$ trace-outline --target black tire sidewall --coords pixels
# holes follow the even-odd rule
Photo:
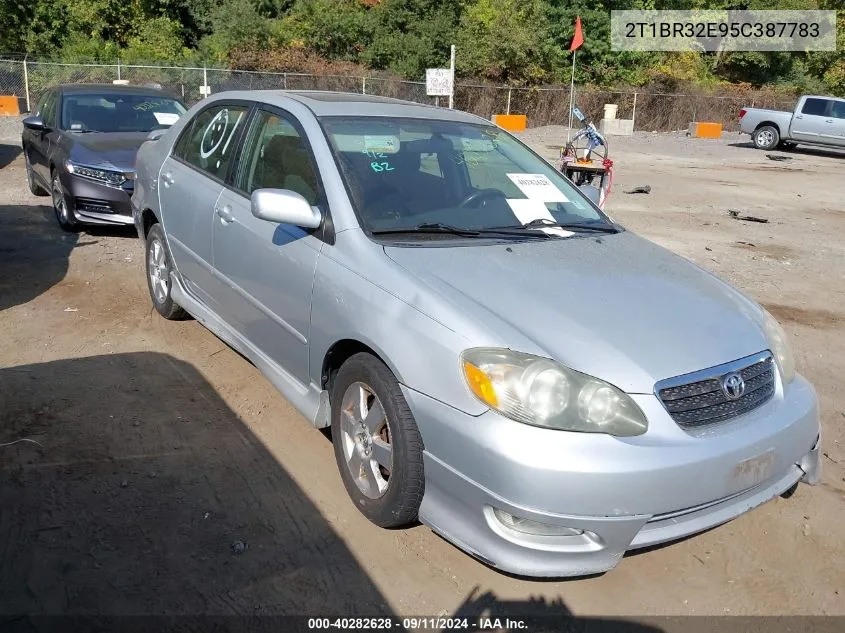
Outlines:
[[[769,150],[776,148],[780,142],[780,135],[777,129],[774,126],[766,125],[755,130],[753,140],[754,144],[758,149]],[[774,136],[773,142],[767,145],[763,145],[758,142],[758,135],[765,130],[770,130]]]
[[[339,371],[332,386],[331,401],[331,423],[332,437],[337,464],[346,490],[359,511],[372,522],[382,527],[398,527],[415,522],[424,491],[423,444],[411,411],[392,372],[378,358],[366,353],[359,353],[347,360]],[[380,400],[385,411],[393,453],[393,465],[386,493],[378,499],[371,499],[360,491],[349,472],[343,448],[341,421],[341,402],[347,387],[356,382],[362,382],[369,386]]]
[[[54,171],[51,176],[51,189],[50,193],[52,205],[57,222],[62,229],[68,232],[76,232],[80,230],[80,225],[73,217],[73,213],[70,209],[67,197],[62,186],[58,172]],[[56,207],[53,198],[53,191],[57,185],[64,200],[64,204],[68,214],[69,218],[65,219]]]

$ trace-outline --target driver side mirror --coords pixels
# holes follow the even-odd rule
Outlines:
[[[32,116],[25,118],[22,122],[25,128],[35,131],[43,131],[47,129],[47,127],[44,122],[43,118],[39,116]]]
[[[288,224],[310,229],[315,229],[319,227],[322,221],[322,214],[316,207],[312,207],[308,201],[299,193],[285,189],[259,189],[252,193],[251,200],[251,206],[252,214],[257,218],[276,223]]]

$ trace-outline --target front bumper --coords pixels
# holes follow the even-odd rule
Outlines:
[[[419,519],[467,552],[504,571],[529,576],[576,576],[603,572],[613,568],[628,550],[674,540],[724,523],[786,491],[800,480],[815,484],[820,475],[818,415],[815,392],[804,379],[798,376],[784,393],[780,386],[773,399],[756,410],[697,434],[687,433],[674,423],[654,396],[633,396],[649,418],[649,431],[640,437],[624,438],[541,429],[513,422],[491,411],[474,418],[410,389],[404,389],[425,443],[425,492]],[[546,536],[516,531],[495,517],[494,508],[523,519],[582,532],[565,536]]]
[[[122,187],[114,187],[103,184],[69,173],[63,173],[61,177],[68,204],[73,211],[75,219],[80,223],[102,225],[132,225],[133,221],[130,199],[132,194],[132,185],[131,181]]]

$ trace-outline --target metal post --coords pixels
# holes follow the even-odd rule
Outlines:
[[[572,120],[572,113],[574,102],[574,85],[575,63],[575,57],[577,51],[573,51],[572,66],[571,78],[570,91],[570,101],[568,122],[567,133],[567,142],[569,142],[571,138]]]
[[[506,114],[510,116],[511,103],[512,89],[508,87]]]
[[[452,109],[454,105],[455,79],[455,58],[456,50],[455,45],[451,45],[450,65],[451,85],[451,90],[449,98],[449,108]]]
[[[633,108],[632,113],[632,132],[635,127],[635,117],[636,113],[637,97],[637,92],[634,92]]]
[[[362,94],[366,94],[366,77],[363,77],[362,80]]]
[[[287,89],[287,73],[283,73],[283,86],[286,91]]]
[[[119,56],[117,59],[117,77],[118,81],[122,80],[121,69],[121,64]]]
[[[30,113],[31,109],[30,95],[28,73],[28,66],[26,56],[23,63],[24,73],[24,83],[26,102],[27,112]]]

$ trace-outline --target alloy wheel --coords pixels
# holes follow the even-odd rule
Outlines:
[[[383,405],[370,386],[360,382],[355,382],[348,387],[341,401],[341,417],[342,447],[347,466],[354,482],[360,491],[369,498],[378,499],[387,492],[390,476],[393,466],[393,449],[391,444],[390,431]]]

